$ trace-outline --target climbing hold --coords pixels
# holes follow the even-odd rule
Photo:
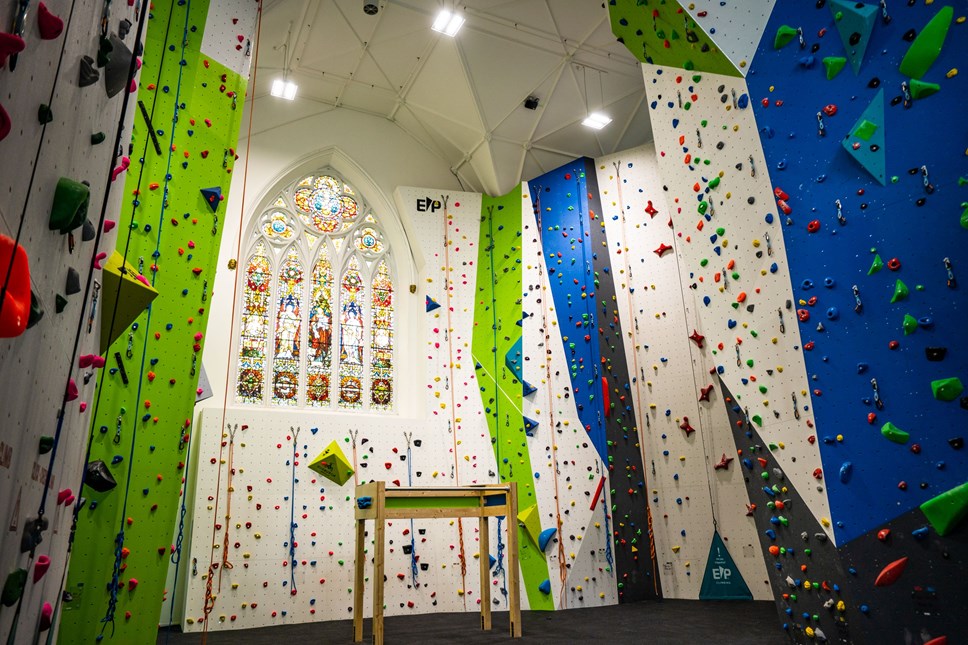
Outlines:
[[[5,235],[0,234],[0,284],[7,285],[0,307],[0,338],[11,338],[19,336],[27,329],[32,307],[31,281],[27,254],[24,248]]]
[[[108,469],[106,464],[101,460],[95,460],[87,464],[85,472],[84,484],[98,492],[104,493],[116,487],[117,483]]]
[[[883,587],[892,585],[898,580],[906,567],[908,560],[906,556],[890,563],[884,567],[877,577],[874,583],[876,587]]]
[[[934,398],[939,400],[948,402],[953,401],[959,397],[964,390],[964,388],[959,378],[955,377],[946,378],[935,380],[931,382],[931,387]]]
[[[909,433],[900,429],[890,422],[887,422],[882,426],[881,431],[882,436],[895,443],[904,444],[909,440]]]
[[[545,579],[544,581],[539,584],[538,588],[542,593],[547,595],[551,593],[551,585],[549,579]]]
[[[840,466],[839,476],[841,483],[846,484],[849,482],[852,472],[853,467],[851,461],[846,461]]]
[[[912,316],[908,314],[905,314],[902,325],[905,335],[909,335],[917,329],[918,325],[917,320]]]
[[[40,617],[38,623],[38,631],[43,632],[49,630],[52,625],[53,607],[49,602],[45,602],[42,607]]]
[[[428,295],[426,297],[426,312],[432,311],[440,307],[439,303]]]
[[[55,190],[49,221],[49,230],[58,230],[62,234],[66,234],[83,225],[86,219],[90,196],[90,190],[88,186],[70,179],[62,177],[58,180]]]
[[[844,0],[830,0],[830,8],[836,17],[835,24],[851,63],[854,74],[858,74],[879,10],[876,5]]]
[[[549,528],[544,530],[539,534],[538,545],[540,550],[544,551],[547,545],[551,540],[557,532],[557,528]]]
[[[17,603],[21,596],[26,585],[28,574],[27,569],[19,568],[12,571],[7,577],[0,593],[0,602],[7,607],[11,607]]]
[[[352,476],[354,471],[346,457],[340,448],[336,440],[333,440],[324,451],[311,462],[308,467],[312,470],[341,486]]]
[[[821,59],[824,66],[827,80],[832,80],[837,76],[847,63],[847,59],[845,57],[835,56],[831,56]]]
[[[18,54],[25,49],[25,41],[19,36],[15,34],[0,32],[0,67],[6,66],[7,60],[9,56]]]
[[[57,38],[62,32],[64,27],[63,20],[50,12],[43,2],[38,3],[38,25],[39,31],[43,40],[52,40]]]
[[[217,212],[218,207],[223,198],[222,194],[221,187],[214,187],[210,188],[205,188],[201,189],[201,193],[213,212]]]
[[[777,31],[774,40],[774,49],[778,50],[786,45],[799,35],[799,30],[793,27],[786,25],[781,25]]]
[[[912,79],[909,83],[909,89],[913,99],[923,99],[940,91],[940,85],[933,83]]]
[[[868,271],[868,276],[873,275],[879,272],[884,268],[884,264],[879,254],[875,254],[875,256],[871,266]]]
[[[920,509],[937,533],[942,536],[947,535],[968,515],[968,482],[949,490],[921,504]]]
[[[866,170],[882,185],[886,185],[886,163],[883,90],[881,88],[842,141],[842,147]]]
[[[101,48],[98,53],[98,66],[105,66],[105,82],[104,87],[108,98],[112,98],[129,86],[132,52],[123,41],[112,33],[108,38],[101,40]]]
[[[45,575],[49,568],[51,563],[50,558],[46,555],[41,555],[37,557],[34,566],[34,571],[32,576],[33,582],[36,584]]]
[[[899,301],[907,299],[909,295],[909,289],[904,283],[904,282],[898,279],[895,284],[895,288],[890,302],[895,303]]]
[[[944,6],[938,12],[923,28],[911,44],[899,65],[899,72],[914,79],[919,79],[924,76],[939,55],[947,35],[953,16],[953,6]]]
[[[672,249],[672,247],[661,242],[660,246],[653,251],[660,257],[666,252]]]
[[[95,60],[86,55],[81,57],[79,72],[79,87],[86,87],[94,84],[100,79],[100,73],[95,67]]]

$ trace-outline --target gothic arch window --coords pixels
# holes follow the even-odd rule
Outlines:
[[[394,280],[391,250],[378,218],[361,195],[330,168],[285,185],[268,207],[259,214],[247,241],[249,254],[240,276],[242,293],[236,373],[236,401],[242,404],[340,410],[391,411],[394,405],[395,377],[394,350]]]

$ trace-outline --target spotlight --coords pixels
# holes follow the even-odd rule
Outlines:
[[[270,91],[271,95],[291,101],[295,98],[297,90],[297,85],[293,82],[281,79],[274,80]]]
[[[431,26],[433,30],[452,37],[456,35],[465,21],[464,17],[460,14],[451,12],[447,10],[441,10]]]
[[[594,112],[589,114],[586,119],[582,121],[582,125],[598,130],[602,129],[612,121],[612,119],[603,113],[598,112]]]

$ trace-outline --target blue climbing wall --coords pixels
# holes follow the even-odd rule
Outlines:
[[[852,540],[966,480],[968,457],[953,441],[968,431],[966,400],[945,402],[932,397],[931,381],[954,376],[968,383],[968,350],[964,343],[964,286],[950,284],[944,262],[947,257],[956,277],[968,280],[968,231],[958,224],[968,193],[963,177],[966,173],[965,75],[955,71],[968,52],[966,25],[956,19],[968,9],[964,0],[953,3],[955,19],[939,56],[921,80],[940,85],[939,93],[905,103],[901,83],[911,80],[897,69],[913,38],[945,4],[888,2],[889,21],[878,8],[783,0],[777,3],[747,79],[773,184],[788,194],[789,215],[781,214],[795,297],[801,314],[801,329],[832,516],[839,545]],[[796,39],[776,50],[773,38],[782,24],[803,29],[804,47]],[[824,57],[844,57],[859,64],[856,76],[849,63],[833,80],[826,80]],[[889,441],[879,431],[887,421],[911,434],[905,445]],[[903,281],[911,295],[892,304],[897,279]],[[902,326],[906,313],[920,322],[908,336]],[[944,360],[928,360],[927,348],[946,348]],[[877,127],[871,136],[855,126],[865,119]],[[841,26],[848,31],[842,41],[834,11],[842,11]],[[868,275],[877,255],[885,267]],[[871,379],[876,379],[881,407],[877,405]],[[855,284],[863,307],[856,312]],[[884,163],[884,185],[876,176]],[[872,10],[872,22],[858,19]]]

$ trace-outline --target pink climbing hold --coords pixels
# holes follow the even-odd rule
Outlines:
[[[101,355],[90,354],[86,355],[81,355],[78,360],[80,369],[91,367],[98,368],[104,367],[105,363],[105,359]]]
[[[131,578],[128,582],[128,591],[132,591],[138,586],[139,582],[136,578]]]
[[[99,270],[102,269],[101,263],[108,255],[104,252],[99,252],[93,260],[93,264],[94,268]]]
[[[45,602],[42,607],[41,613],[38,625],[38,631],[42,632],[49,630],[52,625],[53,606],[49,602]]]
[[[79,396],[79,392],[75,381],[72,377],[68,382],[65,394],[65,402],[75,401]]]
[[[38,3],[38,25],[42,40],[52,40],[57,38],[63,31],[64,25],[62,19],[50,12],[43,2]]]
[[[126,156],[123,156],[120,165],[112,171],[112,182],[114,182],[120,174],[127,170],[130,165],[130,158]]]
[[[47,555],[41,555],[36,558],[33,574],[33,582],[36,583],[44,576],[50,567],[51,561]]]
[[[22,52],[25,47],[25,42],[20,36],[13,34],[0,32],[0,67],[5,66],[7,61],[8,56]]]
[[[906,567],[908,560],[906,556],[885,566],[876,579],[874,584],[878,587],[883,587],[892,585],[899,579]]]
[[[8,113],[0,103],[0,142],[7,137],[11,129],[12,123]]]
[[[104,233],[108,233],[116,227],[116,222],[112,220],[106,219],[104,222],[103,229]]]
[[[57,498],[57,504],[59,505],[64,503],[64,501],[68,499],[72,494],[72,490],[68,488],[59,491]]]

